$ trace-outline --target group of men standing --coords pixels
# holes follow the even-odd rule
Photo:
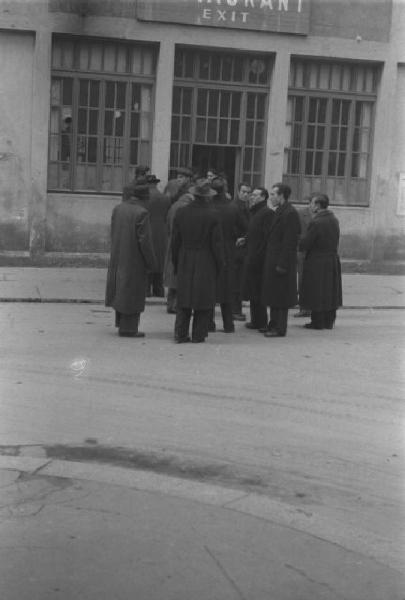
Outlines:
[[[230,200],[225,177],[217,176],[193,180],[192,170],[179,168],[176,179],[169,181],[163,194],[150,191],[158,181],[155,176],[140,172],[132,184],[124,189],[122,202],[114,208],[111,223],[111,255],[107,278],[106,305],[115,308],[117,327],[121,336],[144,337],[138,328],[140,313],[144,310],[146,291],[152,283],[153,295],[162,295],[163,283],[167,288],[167,312],[175,314],[174,338],[177,343],[202,343],[215,328],[215,305],[220,304],[224,333],[235,332],[234,320],[246,320],[242,310],[242,300],[250,302],[250,320],[244,324],[248,329],[261,331],[266,338],[284,337],[287,331],[288,309],[297,304],[297,251],[304,254],[300,295],[300,312],[310,310],[311,321],[304,326],[311,329],[331,329],[335,323],[336,311],[342,301],[340,265],[338,253],[339,223],[328,207],[328,197],[323,194],[312,194],[310,200],[311,219],[305,234],[300,237],[301,227],[299,213],[289,201],[291,189],[283,183],[275,183],[269,192],[263,187],[251,187],[244,182],[239,185],[236,200]],[[153,214],[155,221],[165,222],[164,249],[164,260],[158,243],[153,237]],[[150,281],[150,273],[157,275]]]

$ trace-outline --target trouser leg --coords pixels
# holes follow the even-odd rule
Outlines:
[[[288,308],[271,307],[270,312],[270,319],[269,328],[274,330],[281,336],[285,336],[287,331],[288,312]]]
[[[224,331],[229,332],[234,331],[234,325],[232,313],[232,304],[230,303],[221,303],[220,305]]]
[[[259,302],[255,300],[251,300],[250,303],[251,323],[258,329],[267,327],[267,308]]]
[[[175,324],[174,331],[174,336],[176,341],[188,339],[189,335],[189,328],[191,316],[191,312],[192,312],[190,308],[178,308],[176,314]]]
[[[319,329],[323,329],[325,325],[325,321],[324,316],[325,318],[325,312],[323,311],[312,311],[311,314],[311,321],[314,328]]]
[[[192,341],[197,342],[203,342],[208,335],[208,327],[211,311],[209,310],[194,310],[193,316],[192,333]]]
[[[163,273],[159,272],[156,272],[152,274],[152,292],[153,296],[158,297],[164,297],[163,277]]]
[[[176,312],[177,298],[177,290],[174,288],[168,288],[167,297],[167,311],[172,313]]]
[[[130,315],[119,313],[119,319],[118,326],[120,335],[133,335],[138,333],[138,330],[140,318],[140,313],[133,313]]]
[[[325,311],[324,316],[324,327],[327,329],[332,329],[334,325],[336,318],[336,309],[332,309],[334,310]]]
[[[215,306],[211,309],[209,309],[208,314],[208,331],[210,332],[214,332],[216,331],[215,316]]]

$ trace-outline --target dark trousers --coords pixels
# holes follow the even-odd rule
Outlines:
[[[159,272],[148,273],[147,292],[147,296],[164,297],[163,273]]]
[[[243,261],[236,261],[234,265],[234,283],[232,293],[232,313],[237,315],[242,314],[242,298],[241,289],[242,281],[243,265]]]
[[[168,312],[174,312],[176,311],[177,301],[177,292],[176,288],[168,288],[167,297],[167,308]]]
[[[336,317],[336,309],[326,311],[311,311],[311,321],[316,329],[332,329],[334,325]]]
[[[281,336],[285,336],[287,331],[288,308],[284,308],[270,307],[270,321],[268,325],[268,329],[275,331]]]
[[[256,300],[250,300],[250,308],[251,322],[254,327],[258,329],[266,327],[268,322],[267,313],[267,307],[262,305],[261,303]]]
[[[175,324],[175,340],[183,340],[189,337],[189,331],[191,316],[193,316],[192,329],[191,337],[194,342],[203,342],[208,335],[208,326],[211,310],[194,310],[190,308],[178,308],[177,310]]]
[[[220,303],[221,313],[222,318],[223,322],[223,329],[226,331],[233,331],[234,327],[233,314],[232,303]],[[215,331],[215,306],[210,312],[209,325],[210,331]]]
[[[119,334],[131,334],[138,333],[138,330],[140,318],[140,313],[135,313],[128,315],[115,311],[115,325],[119,330]]]

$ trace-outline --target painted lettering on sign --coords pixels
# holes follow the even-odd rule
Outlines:
[[[226,27],[287,33],[307,34],[309,30],[309,6],[310,0],[138,0],[137,18],[141,20],[159,21],[197,25],[207,25],[217,27]]]

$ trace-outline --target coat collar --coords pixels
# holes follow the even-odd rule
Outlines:
[[[254,205],[249,211],[251,215],[253,215],[257,213],[260,210],[267,206],[267,201],[265,200]]]

